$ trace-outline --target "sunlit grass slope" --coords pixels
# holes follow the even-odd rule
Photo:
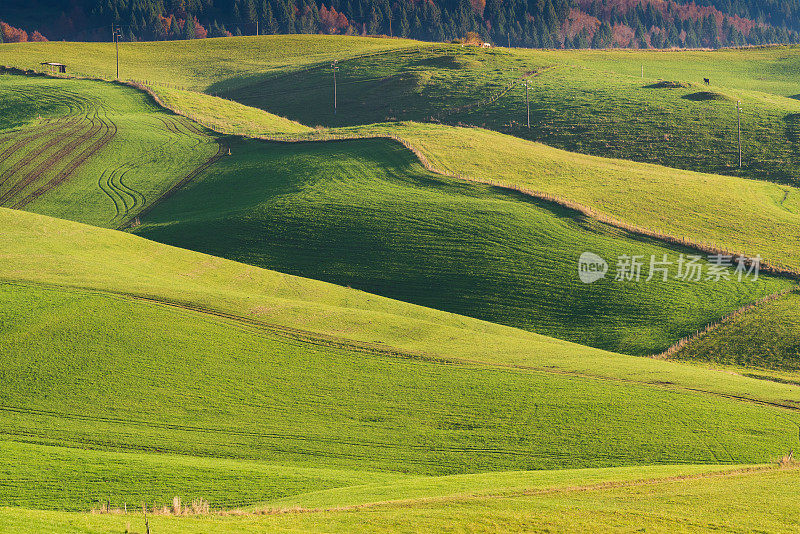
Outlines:
[[[767,370],[800,372],[800,295],[792,293],[741,315],[708,334],[703,336],[687,346],[675,356],[680,359],[706,361],[714,363],[739,367],[769,369]]]
[[[3,75],[0,80],[0,205],[106,226],[114,227],[131,218],[217,152],[217,143],[186,119],[165,111],[145,94],[132,88],[110,83]]]
[[[663,533],[685,532],[754,531],[785,533],[795,532],[799,518],[797,508],[788,496],[798,492],[797,469],[745,472],[714,476],[695,476],[687,479],[655,478],[632,484],[582,485],[578,475],[573,489],[534,490],[528,495],[513,492],[503,495],[448,498],[384,504],[365,508],[236,517],[175,517],[149,516],[153,531],[171,534],[210,531],[226,534],[272,531],[289,532],[428,532],[449,530],[455,524],[475,532],[527,532],[543,530],[553,532],[628,532],[640,530],[645,523],[648,531]],[[44,528],[56,533],[80,531],[95,534],[121,532],[129,522],[133,529],[144,529],[142,513],[119,516],[30,511],[6,508],[0,511],[0,527],[24,534],[38,532]]]
[[[190,456],[152,452],[110,451],[7,441],[1,441],[0,472],[4,474],[3,505],[56,510],[87,511],[103,503],[123,510],[127,502],[129,512],[135,513],[142,503],[160,507],[171,502],[176,495],[188,506],[196,498],[208,501],[213,510],[313,509],[363,505],[378,502],[497,494],[594,484],[627,482],[647,478],[727,472],[739,467],[726,465],[672,465],[527,471],[505,471],[451,475],[428,475],[373,471],[360,467],[349,469],[299,466],[289,463],[275,464],[262,461]]]
[[[778,409],[661,388],[550,374],[410,360],[294,342],[276,334],[215,318],[91,292],[4,284],[2,288],[3,314],[16,320],[3,330],[4,383],[0,429],[4,438],[73,447],[17,451],[14,462],[7,462],[4,489],[14,495],[55,455],[63,472],[94,464],[120,485],[89,484],[91,494],[105,488],[107,498],[134,500],[145,494],[163,499],[176,487],[167,478],[158,485],[129,475],[137,467],[124,459],[84,452],[80,448],[137,450],[198,456],[251,458],[271,463],[437,474],[506,469],[666,463],[742,463],[764,461],[790,447],[797,440],[792,419]],[[307,484],[284,468],[285,480],[256,488],[267,467],[208,463],[204,469],[213,478],[199,485],[189,478],[185,485],[202,489],[219,505],[250,503],[283,494],[324,489],[353,479],[346,473],[306,473]],[[86,507],[93,498],[80,492],[81,477],[67,477],[68,486],[57,507]],[[187,459],[167,466],[145,457],[142,467],[186,478]],[[235,471],[249,471],[240,475],[251,482],[225,500],[223,493]],[[32,505],[51,507],[45,499]]]
[[[798,143],[800,102],[783,96],[722,85],[704,86],[702,77],[693,69],[650,70],[645,78],[610,71],[590,61],[591,54],[575,53],[581,64],[573,64],[572,52],[544,54],[454,46],[399,50],[385,55],[341,61],[338,72],[338,112],[334,115],[331,71],[327,65],[261,80],[221,92],[226,97],[312,125],[343,126],[394,120],[435,121],[476,125],[578,152],[633,160],[707,172],[733,174],[794,184],[800,175],[800,147]],[[742,100],[743,170],[738,169],[736,100]],[[787,63],[800,65],[800,51],[785,51]],[[529,86],[531,126],[527,127],[525,78]],[[669,73],[666,85],[658,81]],[[659,53],[639,53],[646,58]],[[743,63],[749,52],[740,52]],[[625,51],[616,55],[625,60]],[[675,56],[674,63],[685,63]]]
[[[235,132],[240,135],[269,135],[273,136],[296,135],[313,132],[311,128],[296,122],[246,106],[234,101],[226,100],[201,93],[164,87],[157,87],[157,95],[163,105],[179,114],[211,127],[218,131]]]
[[[273,36],[222,38],[182,41],[120,43],[120,78],[125,79],[148,80],[174,84],[200,90],[238,85],[252,79],[260,79],[276,70],[301,68],[306,65],[409,47],[427,46],[426,43],[401,39],[372,38],[312,35]],[[40,70],[40,62],[56,61],[68,64],[68,72],[86,76],[113,78],[117,75],[114,43],[79,43],[49,42],[10,44],[0,46],[0,64]]]
[[[367,484],[380,487],[389,486],[388,492],[400,481],[417,482],[416,486],[425,486],[419,481],[434,477],[412,476],[398,473],[370,471],[362,468],[346,469],[301,466],[288,463],[276,464],[256,460],[180,455],[148,450],[135,451],[101,450],[96,444],[85,448],[45,445],[15,441],[0,441],[0,472],[3,476],[2,497],[4,505],[43,509],[85,511],[99,507],[101,501],[123,509],[127,502],[129,511],[141,510],[141,503],[163,506],[178,495],[188,507],[194,499],[204,499],[217,510],[244,507],[327,490],[350,488]],[[694,470],[690,467],[676,468],[662,467],[663,471]]]
[[[770,262],[797,270],[800,266],[796,244],[800,239],[800,194],[797,188],[721,175],[702,174],[621,160],[611,160],[564,151],[484,129],[454,127],[406,122],[320,130],[297,134],[294,127],[282,128],[283,120],[259,109],[243,106],[232,109],[226,100],[202,94],[182,91],[169,91],[176,109],[204,110],[196,119],[222,132],[255,134],[272,138],[320,138],[386,135],[398,136],[416,148],[441,171],[479,180],[486,180],[545,193],[576,202],[633,225],[752,256],[761,255]],[[223,114],[225,110],[236,111],[232,114]]]
[[[332,143],[281,144],[254,142],[233,145],[233,153],[147,215],[135,233],[154,240],[276,270],[350,286],[373,293],[615,351],[636,354],[652,354],[748,302],[791,285],[789,280],[684,282],[645,281],[651,255],[660,259],[666,254],[674,261],[686,250],[669,249],[579,217],[569,211],[497,189],[436,176],[424,170],[412,153],[399,144],[388,140],[363,140]],[[584,251],[592,251],[611,261],[611,279],[584,286],[578,279],[578,259]],[[613,280],[618,256],[639,255],[649,262],[640,281],[620,282]]]
[[[800,149],[798,143],[800,103],[792,98],[800,93],[800,85],[792,74],[800,70],[800,48],[792,47],[711,51],[552,51],[488,49],[390,39],[329,36],[269,36],[122,45],[123,77],[176,84],[221,95],[312,125],[341,126],[383,121],[390,119],[460,123],[482,126],[569,150],[709,172],[732,174],[795,184],[800,174]],[[114,64],[112,45],[85,43],[33,43],[0,47],[0,63],[37,68],[39,61],[61,59],[83,74],[112,76]],[[744,149],[743,170],[737,168],[735,100],[741,100]],[[338,114],[333,113],[333,83],[330,61],[338,59]],[[530,83],[531,129],[526,127],[524,78]],[[711,87],[703,86],[703,77],[712,79]]]
[[[254,504],[263,500],[344,485],[355,478],[351,472],[292,472],[290,465],[431,475],[507,470],[691,463],[755,463],[768,461],[796,444],[797,415],[780,408],[662,387],[492,366],[451,364],[305,342],[249,324],[97,292],[19,284],[1,284],[0,289],[4,327],[0,335],[4,387],[0,395],[0,436],[7,440],[60,446],[59,450],[22,448],[3,464],[5,501],[27,495],[27,506],[84,509],[103,491],[119,505],[143,497],[165,499],[182,479],[195,497],[203,490],[217,505]],[[247,459],[282,465],[271,484],[258,484],[269,467],[180,460],[167,464],[151,457],[132,459],[83,452],[79,449],[120,450]],[[57,456],[57,471],[66,474],[62,496],[48,489],[37,500],[26,487],[49,476],[41,470]],[[138,469],[164,474],[159,484],[131,476]],[[211,477],[199,484],[185,473],[192,463]],[[237,471],[247,482],[225,499]],[[113,483],[86,482],[92,471],[105,474]],[[365,480],[381,481],[381,477],[368,473]]]
[[[620,160],[605,159],[568,152],[483,129],[446,127],[411,123],[396,125],[373,125],[344,130],[372,134],[391,133],[404,139],[419,149],[438,169],[448,173],[520,187],[573,201],[632,225],[753,256],[760,255],[771,262],[797,270],[800,266],[797,243],[800,238],[800,192],[797,188],[721,175],[703,174]]]
[[[628,50],[576,50],[568,52],[570,62],[585,67],[613,72],[634,77],[640,77],[644,66],[645,77],[656,77],[667,80],[674,79],[701,82],[708,77],[712,85],[768,93],[793,98],[800,94],[800,82],[797,77],[800,66],[800,46],[768,46],[738,49],[704,50],[681,51],[677,50],[652,51]],[[526,56],[554,59],[559,57],[560,51],[516,50],[513,52]]]
[[[306,331],[307,335],[335,342],[353,343],[382,351],[396,351],[436,360],[467,361],[534,368],[660,385],[671,385],[790,406],[800,403],[797,390],[789,385],[751,380],[727,373],[714,372],[652,359],[632,358],[552,339],[528,332],[387,299],[356,290],[266,270],[163,245],[125,234],[12,210],[0,209],[0,222],[5,230],[0,235],[0,275],[5,280],[40,283],[62,287],[95,289],[107,293],[133,295],[238,316],[283,331]]]

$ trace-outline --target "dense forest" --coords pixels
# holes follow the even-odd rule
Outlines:
[[[5,42],[32,40],[112,40],[112,27],[117,28],[122,40],[163,40],[280,33],[312,33],[399,36],[431,41],[448,41],[468,37],[500,45],[549,48],[589,48],[628,47],[632,48],[717,47],[800,42],[800,0],[576,0],[71,0],[68,4],[60,0],[4,0],[0,9],[0,39]]]

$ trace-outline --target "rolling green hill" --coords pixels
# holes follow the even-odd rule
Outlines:
[[[796,508],[788,497],[798,490],[797,469],[741,471],[725,473],[705,473],[685,468],[669,470],[594,470],[522,474],[530,485],[524,489],[497,491],[493,494],[465,492],[459,495],[413,499],[348,508],[287,510],[280,513],[183,517],[149,516],[149,523],[154,532],[173,534],[206,531],[228,534],[258,531],[295,532],[360,532],[443,531],[457,524],[473,531],[528,532],[538,530],[561,532],[587,531],[626,532],[639,529],[645,521],[648,531],[670,533],[683,531],[700,532],[718,532],[722,529],[786,533],[793,532],[799,518]],[[45,528],[58,532],[84,532],[94,534],[108,534],[123,531],[129,524],[134,532],[145,528],[142,514],[110,515],[33,511],[2,507],[0,511],[0,528],[26,534]],[[463,480],[462,488],[478,489]],[[512,472],[511,477],[516,480],[522,478]],[[569,477],[570,484],[562,484]]]
[[[693,68],[679,73],[669,69],[676,82],[658,82],[663,75],[654,65],[645,79],[595,67],[582,52],[582,65],[573,65],[568,52],[557,57],[534,53],[446,46],[401,50],[390,54],[341,61],[338,72],[338,114],[333,113],[331,69],[326,65],[254,81],[251,85],[222,90],[220,95],[312,125],[346,126],[396,120],[432,121],[480,126],[576,152],[640,161],[705,172],[723,173],[797,184],[800,157],[796,125],[800,102],[783,96],[719,85],[705,87]],[[736,100],[742,100],[743,170],[738,170]],[[525,80],[529,85],[531,128],[527,128]],[[797,50],[783,51],[789,61],[800,62]],[[625,62],[626,51],[617,54]]]
[[[569,150],[707,172],[730,174],[796,184],[800,162],[797,119],[800,105],[793,97],[800,93],[795,73],[800,67],[800,49],[793,47],[708,51],[544,51],[496,48],[487,50],[457,45],[433,45],[393,39],[368,39],[312,35],[219,39],[172,43],[127,43],[122,47],[123,78],[175,84],[224,96],[314,126],[345,126],[390,120],[439,121],[480,126]],[[110,44],[33,43],[0,48],[0,63],[38,69],[38,61],[58,59],[73,65],[74,71],[92,76],[112,76],[113,48]],[[743,170],[737,168],[736,100],[741,100],[744,147]],[[338,83],[339,112],[334,116],[331,59],[339,60]],[[526,128],[524,79],[530,85],[531,129]],[[712,79],[712,87],[703,86],[703,77]]]
[[[576,258],[585,250],[597,250],[612,262],[621,254],[678,256],[681,251],[641,247],[629,235],[627,249],[585,237],[585,229],[599,234],[620,232],[579,218],[567,227],[543,232],[554,216],[565,221],[576,216],[559,208],[543,206],[512,193],[463,184],[426,173],[408,151],[398,146],[386,150],[387,141],[349,142],[349,146],[365,146],[350,152],[335,152],[340,145],[326,146],[317,154],[287,148],[277,152],[260,143],[249,144],[208,171],[217,185],[195,187],[188,198],[183,191],[163,206],[138,232],[165,242],[362,289],[608,349],[637,354],[652,354],[733,310],[787,286],[781,282],[754,287],[733,285],[724,297],[713,285],[676,284],[670,289],[654,284],[629,284],[619,295],[613,283],[598,291],[596,286],[574,293]],[[127,179],[114,188],[114,171],[96,184],[74,177],[31,204],[30,209],[93,222],[105,216],[112,203],[117,212],[106,224],[118,223],[149,204],[125,189],[132,179],[152,180],[152,175],[132,163],[118,175]],[[461,139],[465,130],[413,125],[377,125],[356,130],[357,136],[395,132],[423,148],[431,137],[441,144],[435,152],[479,162],[479,153],[447,149]],[[189,110],[201,117],[211,114],[246,123],[248,108],[218,100],[192,98],[190,93],[168,90],[163,97],[172,106]],[[70,81],[7,77],[7,86],[28,97],[42,87],[63,89]],[[332,225],[313,223],[329,219],[336,204],[372,214]],[[309,131],[301,125],[276,118],[269,125],[270,130],[300,136]],[[334,180],[330,184],[318,183],[311,199],[289,196],[305,188],[309,173]],[[215,141],[187,122],[175,133],[190,132],[199,146]],[[95,91],[119,90],[127,99],[131,90],[97,82],[76,82]],[[515,138],[483,131],[501,149],[514,148]],[[381,241],[388,228],[403,219],[407,226],[389,243]],[[337,241],[336,256],[326,252],[328,263],[318,261],[316,251]],[[142,120],[150,119],[154,109],[135,109],[124,117]],[[202,207],[202,212],[170,214],[177,206],[188,203]],[[11,155],[35,161],[36,152],[27,144]],[[443,225],[439,221],[452,218],[457,204],[465,224]],[[561,248],[556,259],[546,256],[555,243],[568,242],[570,248]],[[260,178],[264,172],[283,183],[275,190]],[[336,181],[348,187],[374,190],[373,196],[349,192]],[[273,202],[296,214],[287,217],[268,205]],[[87,177],[99,171],[96,165],[78,167]],[[527,222],[503,223],[498,233],[496,216]],[[368,182],[351,180],[356,174],[379,178]],[[266,226],[279,230],[264,241],[262,234]],[[409,219],[406,212],[428,212],[421,218]],[[476,266],[471,272],[459,267],[465,261]],[[551,149],[546,163],[562,155]],[[219,243],[207,242],[215,235],[226,237]],[[347,257],[357,250],[368,251],[364,256]],[[419,249],[418,236],[427,235],[423,248]],[[318,230],[299,233],[297,225]],[[340,162],[332,167],[324,165],[325,159]],[[131,206],[117,199],[137,199]],[[54,121],[60,110],[48,109]],[[31,109],[21,117],[30,118],[37,110]],[[425,262],[414,256],[424,249]],[[328,189],[344,196],[336,201]],[[164,158],[175,147],[163,147]],[[293,158],[294,163],[286,167],[284,158]],[[137,135],[151,133],[149,129],[139,129]],[[427,205],[442,205],[438,213]],[[154,167],[162,161],[155,157],[150,162]],[[618,314],[631,320],[620,324]],[[182,157],[197,157],[191,150]],[[248,209],[261,213],[253,218]],[[83,197],[75,200],[75,188]],[[18,166],[13,156],[8,165]]]
[[[715,330],[695,340],[677,353],[675,357],[679,359],[704,361],[744,368],[751,368],[800,373],[800,295],[792,293],[739,316]]]
[[[763,278],[754,284],[736,281],[666,282],[657,278],[646,283],[650,258],[667,256],[674,262],[691,251],[665,247],[592,221],[573,212],[513,193],[428,173],[405,147],[389,140],[358,140],[333,143],[272,144],[259,141],[231,144],[233,153],[150,212],[134,232],[149,239],[292,274],[319,279],[398,299],[614,351],[635,354],[654,354],[734,309],[789,286],[792,282]],[[578,282],[577,258],[585,251],[592,251],[611,262],[611,278],[589,286]],[[617,257],[638,255],[646,264],[640,281],[615,281]]]
[[[0,205],[106,226],[114,227],[133,217],[198,167],[202,166],[221,149],[214,138],[210,137],[189,121],[165,111],[139,90],[119,85],[99,82],[2,75],[0,79],[0,176]]]
[[[168,499],[171,493],[210,499],[215,506],[251,504],[351,484],[359,470],[378,485],[392,482],[392,472],[428,475],[537,468],[685,463],[748,463],[770,461],[798,442],[796,411],[735,398],[749,396],[789,406],[799,400],[793,387],[689,367],[680,364],[620,356],[309,280],[301,279],[154,243],[129,235],[17,211],[0,209],[4,232],[0,278],[3,389],[0,393],[0,435],[7,440],[2,490],[26,507],[83,509],[98,499],[114,499],[115,506],[140,499]],[[548,362],[570,363],[573,358],[604,379],[549,368]],[[514,351],[527,354],[528,368],[498,365]],[[177,453],[198,458],[166,462],[154,455]],[[418,349],[433,345],[439,350],[404,351],[392,336]],[[100,450],[139,452],[129,459]],[[219,456],[259,462],[216,462]],[[161,482],[132,475],[144,469]],[[58,457],[58,473],[44,467]],[[34,496],[28,487],[51,488]],[[468,363],[479,352],[486,363]],[[231,489],[236,476],[248,482]],[[58,444],[56,449],[23,444]],[[74,469],[84,475],[60,477]],[[295,328],[281,327],[280,317]]]
[[[615,281],[618,256],[641,255],[646,279],[650,255],[675,259],[696,250],[666,243],[680,240],[765,258],[772,266],[799,273],[800,203],[796,182],[795,100],[800,48],[707,52],[551,52],[430,45],[401,40],[299,35],[168,43],[124,43],[120,47],[124,78],[148,79],[147,93],[118,83],[0,75],[0,503],[0,532],[145,532],[141,503],[146,502],[153,534],[198,532],[519,531],[634,530],[646,524],[654,532],[739,530],[790,532],[796,527],[797,468],[785,455],[800,444],[800,400],[795,293],[741,313],[681,349],[674,361],[621,354],[652,354],[742,306],[797,285],[793,278],[763,273],[758,281]],[[109,77],[114,45],[91,43],[0,44],[0,63],[33,68],[42,60],[67,62],[72,73]],[[745,170],[731,168],[731,108],[736,99],[744,101]],[[611,263],[608,277],[589,285],[578,282],[577,262],[584,250],[596,253]],[[330,61],[339,59],[339,114],[331,115]],[[177,495],[185,507],[226,512],[175,517],[164,514]],[[710,174],[564,151],[556,147],[728,174]],[[529,81],[534,125],[522,129],[524,75]],[[88,513],[109,504],[114,513]],[[229,98],[180,90],[178,85]]]
[[[173,84],[192,89],[204,90],[210,87],[232,87],[288,69],[295,69],[323,62],[411,47],[426,47],[429,43],[401,39],[369,38],[342,36],[300,35],[270,36],[204,39],[184,41],[129,43],[120,43],[120,78],[125,79],[147,80]],[[84,76],[112,79],[116,76],[115,45],[111,43],[48,42],[44,43],[16,43],[0,46],[0,64],[40,70],[40,62],[57,61],[68,65],[68,72]]]
[[[796,244],[800,238],[800,195],[797,188],[721,175],[701,174],[623,160],[613,160],[567,152],[488,130],[415,123],[381,123],[347,128],[321,129],[299,134],[294,126],[283,128],[281,119],[259,109],[230,105],[229,101],[198,93],[157,88],[177,111],[192,110],[191,117],[220,132],[261,136],[271,139],[326,139],[383,136],[400,139],[419,153],[439,171],[468,179],[508,186],[581,205],[600,217],[609,216],[620,223],[752,256],[759,254],[770,263],[795,271],[800,269]]]
[[[674,387],[792,407],[800,402],[796,388],[783,384],[755,380],[647,358],[634,358],[561,341],[524,331],[388,299],[353,289],[284,274],[159,244],[128,234],[96,228],[19,211],[0,209],[0,222],[7,231],[0,234],[0,277],[8,282],[97,291],[101,294],[141,298],[149,302],[234,318],[298,339],[321,340],[335,346],[357,347],[385,354],[403,354],[441,362],[467,362],[596,377],[627,383]]]

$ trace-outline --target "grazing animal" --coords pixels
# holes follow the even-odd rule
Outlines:
[[[704,82],[706,85],[710,85],[710,79],[708,78],[704,78]]]

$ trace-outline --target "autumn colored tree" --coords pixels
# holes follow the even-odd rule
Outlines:
[[[13,43],[28,42],[28,35],[26,31],[14,27],[4,22],[0,22],[0,34],[2,37],[4,43]]]

